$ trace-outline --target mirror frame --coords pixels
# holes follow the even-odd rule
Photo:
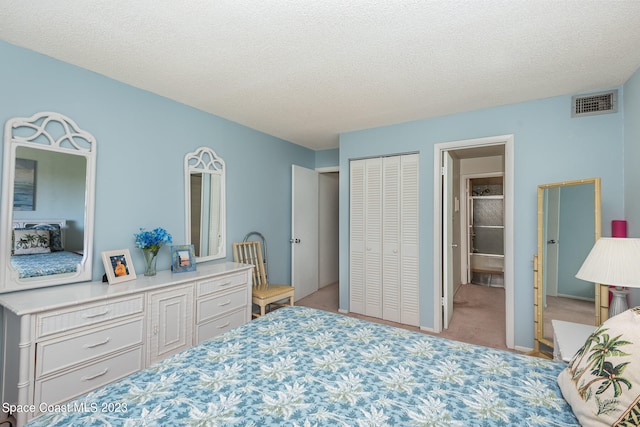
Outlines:
[[[0,293],[86,281],[92,280],[93,246],[95,202],[96,140],[91,134],[79,128],[73,120],[61,114],[53,112],[39,112],[28,118],[18,117],[9,119],[5,125],[2,188],[2,200],[0,250]],[[19,146],[85,157],[86,161],[83,246],[83,256],[75,273],[66,273],[20,279],[18,272],[11,265],[11,249],[13,222],[13,209],[16,151]],[[47,127],[52,122],[58,124],[62,130],[62,135],[57,131],[53,135]],[[15,129],[31,129],[32,134],[25,136],[16,135]]]
[[[553,350],[554,343],[544,337],[544,304],[543,299],[544,259],[543,255],[544,245],[544,218],[545,214],[544,197],[544,190],[552,188],[558,188],[586,184],[594,184],[594,244],[601,236],[601,178],[590,178],[586,179],[539,185],[537,192],[537,253],[534,258],[534,352],[552,357],[540,347],[543,346]],[[608,286],[595,283],[595,313],[594,326],[598,325],[608,317]]]
[[[191,245],[191,198],[190,177],[192,173],[205,173],[220,176],[221,187],[220,196],[220,227],[221,235],[220,250],[217,254],[204,256],[196,256],[196,263],[219,259],[226,258],[226,168],[224,160],[218,156],[211,148],[202,146],[198,148],[193,152],[187,153],[184,160],[185,182],[185,235],[186,243]]]

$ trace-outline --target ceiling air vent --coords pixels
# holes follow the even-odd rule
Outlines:
[[[617,104],[617,89],[610,91],[590,94],[588,95],[572,96],[572,117],[579,117],[589,115],[612,113],[616,113],[618,109]]]

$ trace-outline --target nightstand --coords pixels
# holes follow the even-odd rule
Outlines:
[[[554,333],[554,360],[563,361],[568,363],[575,354],[585,343],[588,337],[596,330],[596,326],[576,323],[558,320],[552,320],[552,324]]]

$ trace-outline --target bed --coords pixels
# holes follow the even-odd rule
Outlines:
[[[67,225],[64,219],[54,220],[13,220],[13,231],[11,265],[18,273],[18,277],[22,279],[29,278],[76,272],[84,255],[71,251],[65,250],[65,242],[64,235]]]
[[[82,425],[109,426],[139,425],[310,426],[384,425],[481,426],[505,425],[532,426],[579,426],[577,421],[558,388],[557,376],[567,366],[559,362],[463,343],[305,307],[284,307],[59,407],[50,407],[49,411],[28,423],[29,427]]]

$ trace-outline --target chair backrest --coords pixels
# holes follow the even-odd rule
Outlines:
[[[264,289],[268,286],[267,282],[266,273],[260,242],[256,241],[248,241],[246,242],[237,242],[232,244],[234,262],[249,264],[252,264],[254,267],[252,271],[253,279],[253,288]]]

